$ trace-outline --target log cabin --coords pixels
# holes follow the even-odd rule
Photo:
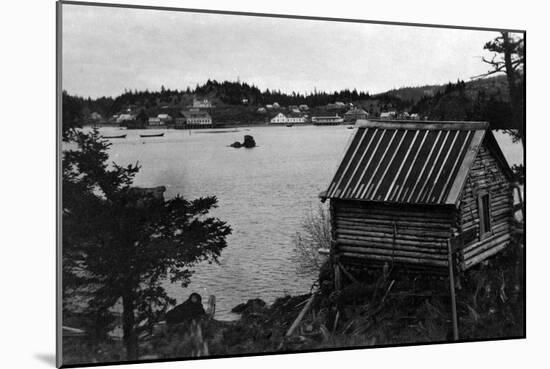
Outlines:
[[[327,190],[320,195],[323,202],[328,199],[330,203],[332,241],[330,255],[341,266],[349,265],[370,268],[380,267],[385,264],[410,270],[447,273],[451,265],[459,271],[468,269],[504,249],[510,241],[513,212],[513,179],[512,172],[487,122],[380,121],[360,120],[357,128]]]

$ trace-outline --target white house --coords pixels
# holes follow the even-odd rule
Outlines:
[[[194,98],[193,101],[193,108],[212,108],[213,106],[211,102],[207,99],[202,99],[202,100]]]
[[[172,117],[168,114],[158,114],[157,118],[164,124],[166,124],[172,121]]]
[[[148,120],[148,125],[151,126],[159,126],[163,125],[163,123],[160,118],[156,117],[150,117]]]
[[[282,113],[278,113],[275,117],[270,120],[271,125],[272,124],[299,124],[306,123],[306,121],[305,117],[300,114],[292,114],[285,115]]]
[[[210,115],[206,112],[193,109],[188,111],[181,111],[181,115],[186,118],[186,124],[189,126],[199,126],[203,127],[212,125],[212,119]]]
[[[288,118],[282,113],[278,113],[275,117],[270,120],[270,123],[275,124],[284,124],[288,123]]]
[[[395,119],[396,115],[397,115],[395,111],[387,111],[389,112],[384,112],[380,113],[380,119]]]

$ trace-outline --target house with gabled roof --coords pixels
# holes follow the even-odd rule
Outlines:
[[[354,123],[358,120],[363,119],[367,119],[368,117],[368,113],[364,110],[362,108],[352,107],[351,109],[347,111],[344,115],[344,120],[345,122]]]
[[[442,273],[455,269],[462,271],[482,262],[507,247],[511,238],[513,215],[513,190],[515,186],[511,170],[487,122],[362,121],[357,122],[358,127],[326,191],[321,194],[322,201],[329,200],[333,241],[330,252],[335,265],[351,265],[373,268],[389,265],[409,270]]]

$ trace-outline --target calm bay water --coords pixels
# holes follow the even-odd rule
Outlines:
[[[166,197],[172,197],[178,194],[190,199],[202,196],[217,195],[219,207],[212,214],[229,223],[234,233],[227,238],[228,246],[222,253],[219,264],[203,264],[198,266],[189,286],[184,289],[177,285],[168,285],[168,291],[180,304],[192,292],[199,292],[204,299],[213,294],[217,300],[217,319],[229,319],[233,317],[230,311],[232,307],[251,298],[261,298],[269,303],[283,295],[307,293],[316,277],[313,273],[304,271],[296,261],[293,238],[305,216],[320,205],[318,194],[326,188],[344,152],[347,143],[354,131],[342,126],[320,127],[311,126],[273,127],[264,126],[229,130],[157,130],[165,133],[163,138],[140,138],[139,133],[156,134],[155,130],[122,131],[116,128],[102,128],[102,135],[128,134],[126,139],[113,139],[109,154],[112,161],[122,165],[139,161],[142,167],[135,180],[135,185],[149,187],[163,185],[167,187]],[[507,135],[497,133],[497,138],[511,165],[522,162],[522,145],[512,144]],[[258,146],[253,149],[235,149],[227,146],[234,141],[242,141],[245,134],[253,135]]]

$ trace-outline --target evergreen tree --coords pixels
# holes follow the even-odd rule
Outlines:
[[[187,286],[193,273],[192,267],[201,261],[216,262],[226,244],[226,236],[231,233],[231,228],[225,223],[216,218],[208,216],[208,212],[217,205],[217,197],[207,197],[189,201],[179,196],[169,200],[150,192],[132,187],[134,177],[139,171],[138,164],[123,167],[115,164],[108,165],[108,142],[102,139],[97,129],[87,133],[68,128],[66,136],[77,148],[63,152],[62,185],[62,239],[64,309],[69,300],[88,295],[87,314],[102,319],[117,302],[122,302],[124,342],[128,360],[138,360],[138,338],[140,331],[151,326],[173,301],[163,287],[167,281]]]
[[[524,143],[525,139],[524,124],[524,114],[525,98],[524,89],[525,45],[523,35],[517,34],[513,34],[504,31],[497,37],[484,45],[484,49],[489,51],[493,54],[491,59],[481,58],[484,62],[490,65],[492,69],[488,72],[474,78],[484,77],[495,74],[501,73],[505,73],[508,84],[508,89],[512,114],[512,119],[515,130],[515,137]]]

